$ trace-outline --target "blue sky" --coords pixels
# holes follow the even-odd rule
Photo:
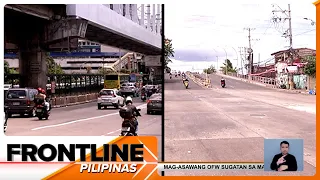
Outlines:
[[[257,0],[246,0],[238,1],[234,0],[230,1],[199,1],[196,3],[166,3],[165,8],[165,33],[166,37],[172,39],[176,54],[174,58],[178,64],[189,62],[193,64],[198,61],[206,61],[216,65],[218,55],[218,63],[222,64],[226,56],[232,60],[233,64],[240,67],[240,58],[239,47],[248,47],[248,31],[243,28],[255,28],[252,32],[252,47],[254,51],[254,59],[256,63],[260,56],[260,62],[271,58],[271,53],[288,48],[289,44],[289,40],[281,36],[288,27],[288,21],[281,23],[274,23],[271,21],[273,17],[286,17],[281,13],[276,13],[273,15],[272,10],[279,10],[276,5],[274,9],[271,4],[276,4],[283,9],[287,9],[289,3],[291,7],[293,34],[293,48],[305,47],[315,49],[316,45],[315,36],[315,26],[311,26],[311,21],[303,18],[308,18],[315,21],[316,17],[316,10],[313,4],[314,1],[308,0],[299,1],[295,0],[283,0],[276,2]]]

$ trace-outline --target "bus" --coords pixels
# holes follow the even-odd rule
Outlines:
[[[114,73],[116,74],[110,74],[104,75],[104,88],[111,89],[118,89],[120,88],[120,84],[126,82],[132,82],[137,83],[142,81],[142,79],[143,75],[134,73],[130,74],[118,73],[119,74]]]

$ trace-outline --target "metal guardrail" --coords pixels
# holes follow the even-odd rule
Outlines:
[[[272,86],[274,88],[282,88],[277,84],[277,80],[275,78],[271,78],[259,76],[253,75],[251,76],[247,75],[243,75],[235,73],[228,73],[227,76],[230,76],[242,79],[247,79],[245,80],[252,81],[257,83],[266,84],[268,86]]]
[[[95,93],[100,91],[103,87],[104,85],[103,81],[103,77],[102,75],[90,74],[62,74],[64,75],[58,74],[49,74],[51,75],[47,75],[48,79],[46,87],[47,93],[48,95],[55,96],[67,96],[91,93]],[[10,84],[13,86],[11,87],[16,87],[19,83],[24,77],[19,74],[10,74],[5,77],[5,84]],[[51,82],[55,81],[55,91],[56,92],[52,93],[51,88]]]

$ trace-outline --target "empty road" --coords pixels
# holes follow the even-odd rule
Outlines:
[[[180,78],[171,80],[166,77],[165,90],[165,132],[164,136],[165,140],[165,161],[202,162],[264,162],[264,138],[300,138],[304,139],[304,172],[285,172],[280,175],[314,175],[316,162],[315,129],[315,96],[282,92],[235,80],[226,79],[227,88],[220,88],[220,81],[221,77],[213,75],[210,77],[214,88],[210,89],[205,89],[190,81],[190,89],[185,89]],[[216,176],[229,175],[277,175],[277,172],[239,171],[169,171],[165,173],[166,176],[183,175],[193,176],[200,175]]]

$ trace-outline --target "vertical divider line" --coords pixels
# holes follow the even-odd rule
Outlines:
[[[162,36],[162,56],[161,54],[162,66],[163,69],[162,74],[162,117],[161,130],[162,128],[161,135],[161,141],[162,139],[161,145],[162,149],[161,154],[161,161],[164,162],[165,160],[165,155],[164,151],[165,139],[164,135],[165,133],[165,115],[164,108],[165,97],[164,93],[165,89],[165,52],[165,24],[164,26],[165,18],[164,12],[165,6],[163,3],[161,6],[161,32],[160,32]],[[163,170],[161,173],[161,176],[165,176],[165,174]]]

